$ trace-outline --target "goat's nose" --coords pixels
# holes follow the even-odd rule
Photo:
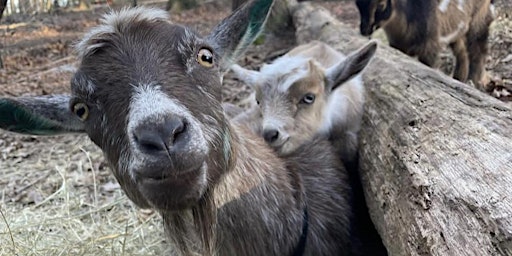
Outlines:
[[[372,25],[365,23],[361,23],[360,28],[360,32],[362,36],[370,36],[372,34],[373,30],[373,25]]]
[[[278,139],[279,135],[279,131],[276,129],[264,129],[263,134],[263,136],[266,142],[268,143],[272,143],[276,141]]]
[[[140,125],[134,130],[133,135],[134,139],[140,150],[141,150],[147,153],[152,153],[156,152],[167,151],[183,137],[182,135],[186,130],[186,124],[182,118],[177,116],[171,116],[162,123],[146,122],[144,124]]]

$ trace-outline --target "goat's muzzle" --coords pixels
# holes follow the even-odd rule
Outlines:
[[[366,37],[371,35],[374,31],[376,28],[377,30],[377,26],[374,22],[373,24],[369,22],[366,21],[362,21],[360,24],[360,31],[361,35]]]
[[[206,170],[206,152],[197,147],[197,143],[193,138],[197,139],[197,134],[186,119],[176,114],[168,114],[164,118],[143,120],[140,124],[132,130],[132,145],[138,154],[140,164],[131,170],[133,175],[145,197],[155,208],[163,210],[174,210],[182,208],[198,200],[204,191]]]
[[[161,154],[165,155],[178,150],[186,144],[189,139],[186,121],[179,117],[174,115],[165,119],[165,121],[161,124],[150,122],[145,122],[133,130],[133,137],[139,150],[147,154]]]

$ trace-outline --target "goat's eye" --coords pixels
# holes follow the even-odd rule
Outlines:
[[[257,105],[260,105],[260,101],[258,100],[256,100]]]
[[[201,65],[209,68],[213,66],[214,62],[213,58],[213,54],[209,49],[203,48],[199,50],[197,57],[197,62]]]
[[[301,100],[301,103],[307,104],[311,104],[314,103],[315,99],[315,95],[310,93],[306,93],[308,94],[305,94]]]
[[[77,103],[73,105],[73,112],[83,121],[85,121],[88,117],[89,113],[89,109],[87,105],[83,103]]]

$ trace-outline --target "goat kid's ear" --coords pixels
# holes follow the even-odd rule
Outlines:
[[[327,84],[327,88],[331,90],[335,89],[340,85],[349,80],[358,74],[368,65],[370,61],[373,57],[376,51],[377,47],[376,41],[370,41],[369,43],[357,50],[348,55],[347,58],[342,61],[334,66],[327,69],[326,74]]]
[[[70,95],[48,95],[48,96],[8,98],[0,98],[0,129],[23,134],[38,135],[54,135],[75,132],[84,132],[84,127],[81,121],[69,108]]]
[[[256,86],[260,73],[257,71],[249,70],[242,67],[237,64],[234,64],[231,68],[236,78],[253,88]]]
[[[215,51],[221,56],[220,64],[222,72],[227,71],[234,62],[244,53],[246,49],[257,37],[261,31],[262,31],[274,1],[272,0],[251,0],[237,10],[215,27],[208,37],[207,40],[211,43]]]

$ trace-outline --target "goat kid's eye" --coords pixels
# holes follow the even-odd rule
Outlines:
[[[203,49],[200,49],[197,55],[197,62],[201,65],[208,68],[213,67],[214,62],[213,58],[213,54],[212,51],[206,48],[201,48]]]
[[[77,103],[73,105],[73,112],[83,121],[84,121],[88,118],[89,114],[89,109],[87,105],[83,103]]]
[[[314,103],[315,99],[315,95],[310,93],[309,93],[305,95],[304,96],[301,100],[301,103],[307,104],[311,104]]]

